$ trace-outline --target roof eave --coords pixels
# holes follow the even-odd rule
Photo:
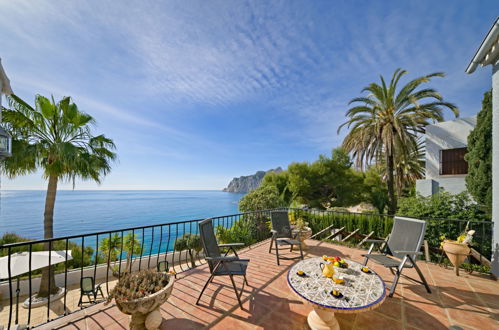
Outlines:
[[[487,34],[485,38],[482,42],[475,55],[469,64],[465,72],[469,74],[473,73],[475,71],[479,64],[483,64],[484,59],[487,54],[499,36],[499,16]]]

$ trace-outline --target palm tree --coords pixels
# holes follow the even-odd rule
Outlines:
[[[397,197],[400,197],[405,189],[415,184],[416,180],[424,178],[425,168],[425,158],[424,141],[420,135],[417,140],[416,148],[411,150],[407,153],[395,151],[394,168],[395,173],[394,177]],[[376,162],[376,168],[382,173],[387,174],[387,168],[384,154]],[[384,177],[385,181],[386,177]]]
[[[98,183],[111,169],[110,162],[117,157],[112,151],[115,147],[113,141],[103,135],[93,136],[91,128],[95,120],[89,115],[79,110],[69,97],[62,98],[58,103],[40,95],[36,95],[34,108],[15,95],[8,97],[10,109],[4,109],[3,119],[12,137],[13,156],[4,161],[1,169],[10,178],[34,172],[38,169],[42,169],[44,178],[48,179],[44,216],[44,239],[53,238],[53,216],[58,182],[61,180],[72,181],[74,187],[75,179],[93,180]],[[42,277],[38,296],[45,297],[59,290],[55,285],[53,272],[48,267],[42,270]],[[49,294],[49,280],[51,289]]]
[[[112,267],[113,274],[118,277],[119,276],[118,272],[119,268],[116,264],[120,258],[121,263],[121,255],[124,251],[126,255],[126,263],[122,270],[122,274],[128,272],[132,267],[133,255],[141,253],[141,241],[137,238],[137,234],[130,232],[122,237],[117,233],[103,239],[100,244],[101,246],[101,250],[102,258],[107,260],[107,270],[111,269],[111,262],[114,262],[114,267]]]
[[[422,179],[424,177],[425,169],[425,158],[424,141],[420,136],[417,141],[415,149],[410,150],[408,153],[396,153],[397,157],[395,160],[395,181],[397,196],[400,197],[404,190],[409,187],[414,185],[418,179]]]
[[[408,72],[398,68],[394,73],[388,87],[382,75],[380,79],[382,84],[372,83],[361,91],[368,92],[368,96],[363,96],[352,99],[348,104],[361,103],[347,110],[348,120],[339,127],[338,132],[345,126],[350,129],[343,142],[343,146],[355,159],[358,166],[362,168],[380,157],[384,157],[386,164],[386,179],[389,199],[388,212],[393,215],[396,210],[395,185],[395,160],[399,153],[407,155],[417,148],[417,135],[423,133],[425,126],[444,119],[443,112],[444,108],[450,109],[457,117],[460,113],[455,105],[444,101],[440,93],[431,88],[418,89],[421,84],[429,82],[432,77],[443,77],[444,73],[434,73],[414,79],[399,89],[397,87],[401,77]]]

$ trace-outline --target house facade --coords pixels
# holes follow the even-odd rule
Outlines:
[[[417,180],[416,185],[416,191],[423,196],[428,196],[436,193],[441,189],[454,194],[464,191],[466,188],[465,178],[467,174],[468,167],[464,157],[467,151],[467,138],[476,125],[476,116],[473,116],[444,122],[440,122],[426,127],[425,140],[426,155],[425,174],[425,179]]]
[[[471,74],[480,66],[482,67],[491,66],[492,84],[492,113],[493,117],[492,122],[492,143],[493,147],[492,164],[492,221],[494,222],[493,233],[492,250],[491,271],[495,276],[499,278],[499,17],[498,17],[483,40],[468,66],[465,73]]]

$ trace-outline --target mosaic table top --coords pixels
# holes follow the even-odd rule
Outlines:
[[[348,268],[344,268],[334,267],[335,271],[335,275],[342,275],[344,279],[344,284],[336,284],[332,279],[324,276],[320,267],[320,263],[324,263],[322,257],[305,259],[297,263],[290,269],[287,277],[289,286],[301,297],[311,303],[326,308],[335,309],[336,312],[360,312],[377,307],[384,300],[386,293],[386,289],[383,281],[372,269],[368,274],[361,271],[362,265],[356,262],[350,260],[346,260],[349,266]],[[339,290],[343,296],[337,298],[331,294],[331,290]],[[300,277],[297,273],[300,269],[306,274]]]

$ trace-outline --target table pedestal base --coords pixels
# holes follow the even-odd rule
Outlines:
[[[314,310],[310,312],[307,319],[309,325],[312,330],[340,330],[339,323],[335,317],[334,312],[325,310],[324,309],[314,308]]]

